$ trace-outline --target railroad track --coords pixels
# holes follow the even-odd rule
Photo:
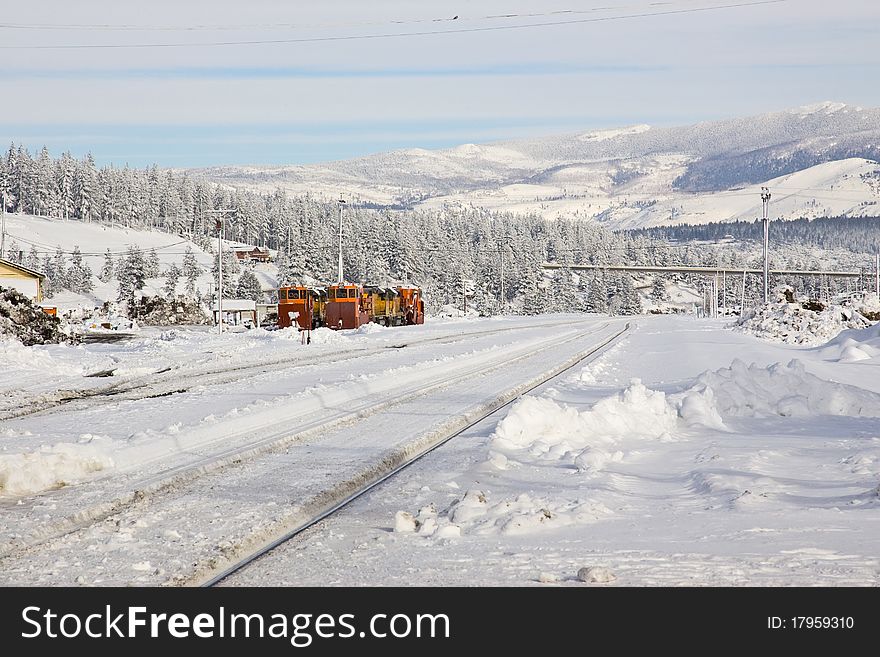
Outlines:
[[[316,510],[312,516],[302,520],[279,536],[251,551],[241,558],[216,572],[205,576],[193,583],[203,587],[211,587],[225,582],[278,547],[294,538],[316,524],[328,518],[430,453],[531,391],[572,369],[600,352],[629,330],[630,322],[591,348],[532,380],[510,389],[453,420],[420,441],[410,449],[399,450],[392,454],[384,456],[380,465],[374,469],[373,476],[336,499],[331,499],[324,508]]]
[[[609,325],[605,323],[566,337],[532,341],[516,348],[497,353],[488,349],[482,358],[463,358],[460,366],[438,377],[428,375],[429,383],[425,383],[425,376],[405,385],[396,376],[378,380],[382,389],[371,388],[363,391],[363,395],[353,400],[349,397],[337,409],[323,403],[320,413],[311,413],[312,417],[291,415],[280,428],[269,432],[262,431],[257,438],[205,456],[195,456],[189,446],[190,461],[137,480],[125,482],[124,489],[118,490],[111,496],[69,515],[63,515],[42,523],[38,530],[17,537],[15,541],[0,545],[0,568],[3,559],[22,554],[48,541],[86,528],[137,505],[149,505],[151,499],[169,491],[176,492],[203,477],[247,462],[259,456],[283,450],[297,443],[319,439],[328,432],[354,423],[461,381],[502,368],[605,329]],[[567,370],[603,347],[623,332],[625,328],[568,366]],[[228,431],[223,433],[222,440],[227,441],[246,437]],[[528,390],[519,386],[511,391],[516,396]],[[70,488],[45,496],[68,494]],[[138,470],[152,463],[143,461],[138,464]],[[451,340],[449,335],[431,339]],[[285,428],[293,424],[299,428],[295,431]],[[378,393],[384,401],[374,401]],[[85,482],[83,487],[95,482]],[[249,433],[254,433],[252,424]]]
[[[381,346],[360,348],[314,356],[307,360],[292,360],[290,354],[282,358],[267,359],[242,365],[189,371],[167,369],[93,388],[67,389],[38,393],[38,399],[26,404],[17,403],[14,407],[0,410],[0,422],[73,408],[79,410],[105,403],[108,399],[134,401],[184,393],[196,386],[221,385],[239,380],[243,377],[254,376],[291,369],[308,368],[373,356],[391,349],[399,349],[435,343],[453,343],[476,337],[501,333],[574,324],[572,320],[523,326],[503,327],[487,330],[464,332],[448,335],[414,339]],[[298,352],[294,355],[302,359],[306,354]],[[98,373],[85,376],[101,376],[105,373]]]

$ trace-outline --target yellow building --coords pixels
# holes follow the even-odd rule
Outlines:
[[[42,285],[45,275],[22,265],[17,264],[0,258],[0,287],[7,288],[11,288],[16,290],[38,303],[42,301]]]

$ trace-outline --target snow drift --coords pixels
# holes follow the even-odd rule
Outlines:
[[[113,467],[114,463],[107,448],[101,444],[101,439],[87,434],[82,439],[87,442],[77,443],[60,443],[50,446],[45,446],[33,452],[12,454],[0,454],[0,495],[25,495],[59,487],[82,480],[97,472]]]
[[[880,322],[865,329],[856,329],[844,331],[821,347],[820,352],[821,356],[827,360],[846,362],[864,361],[880,356]]]
[[[686,438],[689,430],[700,427],[727,432],[726,419],[741,417],[820,416],[880,417],[880,395],[852,386],[826,381],[808,372],[798,359],[765,367],[734,360],[730,367],[704,372],[681,392],[668,395],[661,391],[651,390],[636,379],[620,393],[606,398],[583,410],[543,397],[526,397],[515,404],[497,426],[490,440],[489,464],[496,469],[505,469],[524,462],[560,461],[581,472],[597,473],[611,463],[624,460],[627,450],[637,449],[643,441],[673,441]]]

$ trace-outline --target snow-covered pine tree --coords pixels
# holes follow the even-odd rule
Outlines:
[[[79,294],[85,294],[90,293],[93,289],[92,272],[88,264],[83,259],[79,247],[75,245],[71,258],[71,263],[67,273],[67,286],[70,290]]]
[[[561,269],[556,271],[551,284],[552,296],[552,308],[554,312],[582,312],[583,308],[583,303],[580,292],[574,282],[571,269]]]
[[[135,293],[144,288],[146,279],[146,265],[144,256],[141,250],[135,246],[130,246],[127,252],[119,261],[117,265],[118,290],[117,297],[118,303],[127,305],[130,315],[135,309]]]
[[[55,290],[70,289],[65,253],[60,248],[57,248],[52,261],[52,269],[51,269]]]
[[[641,303],[633,284],[632,277],[628,274],[624,273],[614,277],[611,289],[610,310],[611,314],[618,315],[635,315],[641,313]]]
[[[56,278],[54,275],[54,262],[52,258],[49,254],[46,254],[39,269],[44,274],[45,278],[43,282],[43,293],[45,298],[52,298],[60,289]]]
[[[651,292],[650,297],[656,304],[668,300],[668,296],[665,279],[660,275],[655,275]]]
[[[19,244],[15,240],[11,240],[4,255],[6,259],[17,264],[23,264],[24,257],[24,253]]]
[[[195,298],[196,294],[196,284],[197,280],[204,270],[199,264],[194,254],[188,245],[183,258],[181,273],[186,281],[186,285],[185,292],[188,297]]]
[[[226,249],[223,254],[223,297],[229,297],[235,293],[235,275],[240,269],[235,254]],[[212,269],[213,278],[214,278],[215,289],[219,289],[219,275],[218,260],[214,258]]]
[[[147,252],[145,260],[145,270],[147,278],[152,278],[160,276],[160,259],[154,247]]]
[[[237,297],[241,299],[249,299],[258,302],[262,302],[264,295],[259,280],[253,272],[248,269],[243,272],[239,279],[236,291]]]
[[[46,273],[41,269],[39,256],[36,250],[35,246],[32,245],[30,250],[25,260],[25,266],[33,270],[40,271],[42,273]]]
[[[98,279],[105,283],[109,282],[113,278],[116,268],[111,251],[107,248],[104,255],[104,261]]]
[[[172,300],[176,297],[177,286],[182,274],[181,269],[174,263],[172,263],[165,273],[165,284],[163,288],[163,294],[167,299]]]
[[[588,285],[588,291],[586,299],[586,307],[589,312],[600,313],[605,313],[609,312],[608,290],[606,277],[603,271],[595,270],[589,280]]]

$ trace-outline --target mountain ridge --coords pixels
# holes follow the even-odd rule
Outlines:
[[[307,192],[332,198],[342,193],[356,201],[375,206],[414,208],[458,203],[514,212],[535,212],[548,216],[571,215],[607,223],[611,228],[634,221],[632,211],[614,211],[620,196],[642,205],[661,203],[679,197],[686,200],[693,194],[713,194],[774,179],[830,162],[858,159],[880,161],[880,108],[865,108],[838,102],[826,102],[757,115],[671,127],[652,127],[644,124],[480,144],[466,144],[444,149],[400,149],[346,160],[308,165],[252,167],[213,167],[192,172],[222,184],[268,192],[278,188],[296,193]],[[863,201],[873,201],[873,188],[868,186]]]

